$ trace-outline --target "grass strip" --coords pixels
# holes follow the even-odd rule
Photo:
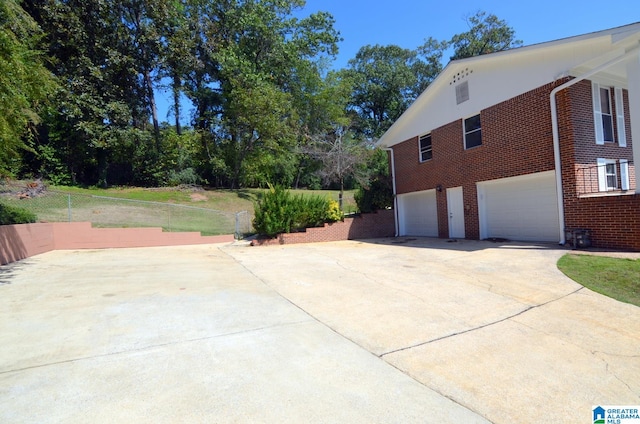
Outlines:
[[[640,259],[628,259],[589,255],[565,254],[558,262],[559,269],[570,278],[589,289],[622,302],[640,306]]]

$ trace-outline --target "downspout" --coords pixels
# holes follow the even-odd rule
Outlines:
[[[618,63],[626,59],[637,51],[639,47],[635,47],[621,55],[559,86],[553,89],[550,94],[550,98],[552,125],[552,129],[554,149],[554,154],[556,177],[556,184],[558,207],[558,214],[560,233],[560,244],[564,245],[566,241],[564,218],[563,189],[559,137],[558,119],[557,115],[556,94],[560,91],[571,86],[600,72],[605,69]]]
[[[398,207],[396,189],[396,178],[395,167],[394,152],[392,148],[388,147],[381,148],[386,151],[390,152],[391,169],[392,177],[393,198],[394,202],[394,215],[395,233],[395,237],[399,237],[399,226]]]

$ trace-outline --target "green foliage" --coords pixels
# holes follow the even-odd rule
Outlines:
[[[293,225],[294,213],[291,206],[290,193],[280,186],[272,186],[262,197],[255,206],[255,214],[253,222],[253,226],[257,233],[272,237],[280,233],[286,233],[290,232]]]
[[[559,259],[558,267],[563,273],[580,284],[594,291],[617,300],[635,305],[640,307],[640,260],[625,259],[586,255],[578,255],[568,254]]]
[[[353,196],[360,212],[365,213],[375,212],[374,211],[393,207],[393,194],[391,178],[384,175],[378,175],[370,181],[368,187],[360,187]]]
[[[193,185],[200,184],[202,181],[200,177],[193,168],[186,168],[179,171],[170,171],[168,177],[168,185],[172,186],[183,185],[181,184],[189,185]]]
[[[521,46],[523,41],[515,39],[515,31],[503,20],[499,20],[495,15],[480,11],[468,18],[467,22],[470,30],[453,36],[450,42],[454,50],[454,54],[451,58],[451,60],[461,59],[505,50]]]
[[[0,173],[8,171],[12,160],[19,156],[20,151],[29,148],[29,140],[35,132],[35,127],[40,121],[39,113],[42,105],[55,87],[55,80],[44,66],[42,54],[36,49],[41,33],[37,24],[20,6],[17,0],[2,0],[0,4],[0,167]]]
[[[414,50],[404,48],[394,45],[385,46],[377,45],[373,46],[369,45],[363,47],[357,52],[356,57],[349,61],[349,68],[343,71],[344,78],[351,79],[353,87],[349,106],[357,113],[356,132],[368,138],[379,138],[407,108],[438,74],[442,68],[440,61],[445,45],[430,38],[421,48]]]
[[[36,147],[38,155],[41,161],[40,174],[53,185],[69,185],[72,181],[71,176],[68,169],[58,155],[55,148],[50,145],[40,145]]]
[[[338,202],[334,200],[330,200],[329,205],[327,212],[327,220],[330,222],[335,222],[343,219],[344,215],[341,210],[340,207],[339,202]]]
[[[305,0],[222,0],[5,0],[0,2],[0,174],[42,175],[57,184],[149,186],[200,182],[219,187],[263,187],[267,180],[290,187],[366,186],[368,176],[375,173],[369,167],[372,143],[398,118],[442,69],[441,58],[448,43],[429,38],[415,50],[394,46],[363,46],[344,71],[330,71],[341,39],[332,16],[324,11],[302,16]],[[513,30],[494,16],[480,12],[469,19],[470,30],[452,37],[456,55],[475,55],[520,45],[513,38]],[[155,100],[157,91],[170,88],[175,126],[160,123]],[[186,96],[194,106],[192,111],[182,111],[181,100]],[[181,128],[186,112],[190,112],[193,127]]]
[[[306,228],[322,226],[326,222],[334,222],[342,218],[342,214],[336,204],[338,203],[325,197],[304,195],[292,195],[289,191],[278,185],[274,186],[269,185],[269,189],[264,193],[255,206],[255,214],[253,225],[258,234],[265,235],[271,237],[281,233],[288,233]]]
[[[37,219],[35,214],[25,209],[0,203],[0,225],[20,224],[31,223],[35,223]]]

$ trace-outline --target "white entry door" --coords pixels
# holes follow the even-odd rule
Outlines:
[[[456,187],[446,189],[447,199],[449,229],[449,238],[465,238],[464,206],[463,195],[463,187]]]

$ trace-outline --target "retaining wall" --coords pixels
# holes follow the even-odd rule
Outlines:
[[[231,242],[235,239],[232,235],[212,236],[202,236],[196,232],[163,232],[161,228],[93,228],[90,222],[75,222],[71,223],[41,223],[0,226],[0,266],[52,250],[145,247],[203,244]]]
[[[252,241],[252,246],[280,245],[284,244],[307,243],[335,241],[387,237],[393,237],[395,234],[395,229],[394,210],[382,210],[374,213],[364,214],[350,218],[346,218],[342,221],[326,224],[322,227],[313,228],[309,228],[302,232],[279,234],[276,238],[270,239],[257,239]]]

